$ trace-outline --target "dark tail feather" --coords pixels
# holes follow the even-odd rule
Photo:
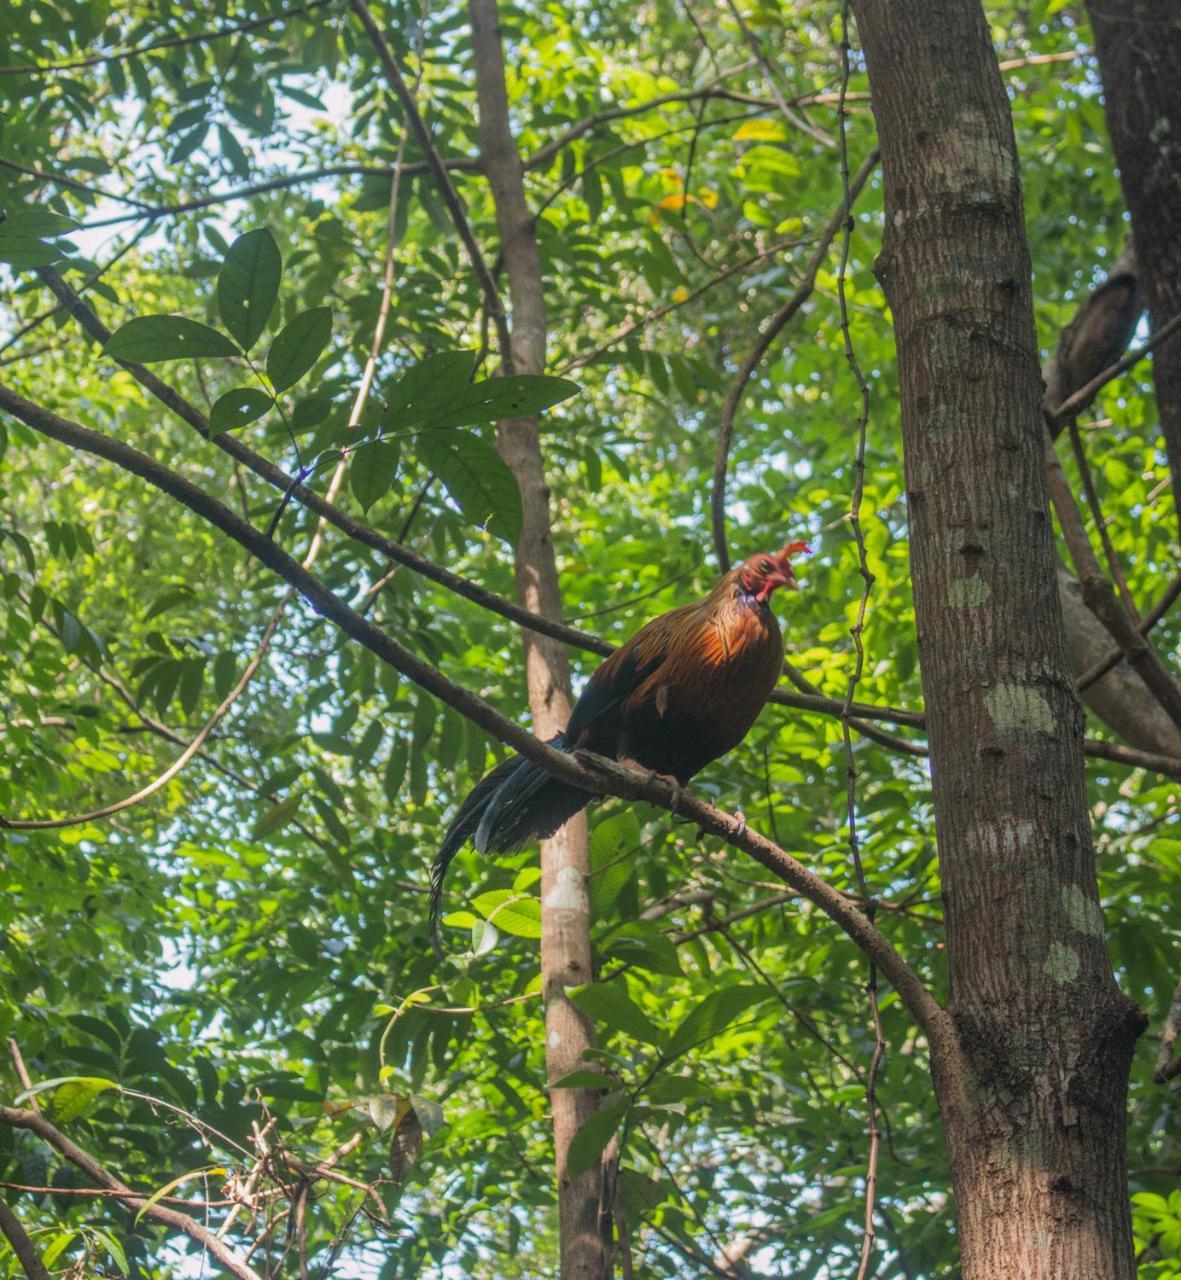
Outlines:
[[[552,834],[591,800],[591,794],[554,778],[540,766],[515,755],[487,774],[470,792],[447,829],[431,869],[429,914],[432,944],[437,955],[443,955],[438,929],[446,871],[456,854],[470,839],[481,853],[510,853]],[[548,744],[560,750],[566,750],[564,735],[556,734]]]

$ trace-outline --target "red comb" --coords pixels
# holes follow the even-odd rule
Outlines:
[[[795,541],[786,545],[781,551],[776,554],[778,558],[783,559],[797,553],[810,554],[811,550],[810,546],[804,541]]]

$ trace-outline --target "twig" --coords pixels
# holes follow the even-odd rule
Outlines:
[[[30,1090],[34,1087],[25,1063],[18,1042],[14,1036],[9,1035],[7,1039],[10,1053],[13,1060],[15,1069],[23,1090]],[[29,1103],[33,1110],[40,1112],[41,1108],[39,1098],[34,1094],[29,1097]]]
[[[82,69],[101,64],[125,61],[167,48],[176,48],[223,39],[264,27],[302,13],[308,12],[334,2],[331,0],[306,0],[308,2],[233,26],[182,37],[171,37],[137,46],[131,49],[107,54],[99,54],[69,62],[7,66],[0,66],[0,76],[25,74],[40,75]]]
[[[358,17],[373,46],[383,73],[399,101],[431,171],[482,290],[489,313],[497,332],[501,356],[506,372],[512,373],[512,351],[507,319],[496,284],[473,233],[461,201],[418,108],[417,104],[398,67],[397,62],[377,23],[364,0],[350,0],[351,7]]]
[[[741,366],[727,394],[719,424],[711,496],[711,517],[715,550],[721,571],[728,571],[730,566],[725,527],[726,478],[735,417],[745,389],[754,371],[782,329],[812,295],[818,273],[833,241],[847,220],[846,208],[850,208],[878,163],[879,153],[876,147],[866,158],[845,192],[840,206],[824,226],[797,290],[770,319]]]
[[[274,611],[257,649],[239,680],[222,701],[209,719],[173,763],[154,779],[128,797],[83,814],[51,819],[10,819],[0,814],[0,828],[16,830],[56,830],[85,824],[109,817],[139,804],[161,790],[172,778],[176,777],[202,749],[216,726],[245,691],[262,662],[286,605],[294,593],[289,590]]]
[[[1181,593],[1181,571],[1172,579],[1154,606],[1145,616],[1138,627],[1140,634],[1146,636],[1165,614]],[[1078,678],[1077,684],[1080,693],[1089,687],[1119,663],[1124,656],[1122,649],[1115,647]]]
[[[1159,1049],[1153,1072],[1153,1081],[1158,1084],[1164,1084],[1174,1077],[1181,1074],[1181,1053],[1174,1054],[1174,1049],[1181,1031],[1181,980],[1174,991],[1169,1010],[1162,1028]]]
[[[847,294],[847,273],[853,226],[849,173],[845,101],[850,75],[849,0],[843,0],[841,11],[841,68],[840,97],[837,104],[840,171],[843,196],[842,242],[836,285],[845,358],[858,387],[860,400],[854,482],[849,518],[856,546],[859,572],[863,582],[855,623],[850,629],[855,651],[854,667],[849,678],[841,723],[846,765],[846,796],[848,844],[858,886],[863,897],[869,900],[866,910],[867,920],[874,921],[875,911],[860,852],[857,827],[856,770],[850,727],[850,712],[865,663],[863,632],[874,576],[870,570],[860,516],[864,487],[869,409],[869,389],[853,348]],[[866,1280],[871,1265],[875,1233],[875,1207],[880,1138],[876,1081],[885,1050],[878,1000],[877,970],[870,962],[866,985],[875,1042],[865,1085],[868,1137],[864,1225],[856,1280]]]
[[[1161,326],[1139,347],[1132,350],[1065,399],[1049,417],[1051,428],[1059,426],[1086,409],[1101,389],[1135,365],[1158,345],[1181,328],[1181,313]]]
[[[1068,434],[1088,504],[1112,578],[1116,585],[1125,608],[1134,622],[1139,625],[1140,617],[1111,539],[1105,515],[1099,499],[1092,471],[1080,435],[1076,418],[1071,418],[1068,424]]]
[[[149,1204],[150,1196],[134,1190],[105,1169],[97,1160],[79,1147],[40,1114],[32,1110],[0,1106],[0,1122],[15,1128],[28,1130],[34,1133],[97,1183],[116,1192],[128,1206],[188,1236],[204,1248],[228,1271],[239,1280],[262,1280],[241,1258],[211,1231],[188,1215],[157,1202]]]
[[[1174,723],[1181,727],[1181,688],[1151,645],[1140,632],[1136,622],[1120,604],[1111,585],[1103,575],[1086,533],[1080,512],[1046,429],[1045,437],[1046,481],[1048,491],[1081,585],[1084,601],[1121,648],[1130,665],[1136,670]]]

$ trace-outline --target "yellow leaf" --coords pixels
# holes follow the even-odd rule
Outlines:
[[[711,210],[717,207],[719,200],[719,196],[716,190],[709,188],[701,188],[698,193],[698,199],[701,205],[706,208]]]
[[[679,303],[684,302],[689,296],[689,291],[686,286],[681,285],[674,290],[671,296],[671,301]]]
[[[781,121],[771,118],[750,120],[743,123],[734,134],[734,141],[752,140],[757,141],[780,141],[785,140],[787,136],[785,127]]]
[[[666,209],[672,211],[679,211],[684,208],[685,204],[692,201],[693,197],[687,196],[682,192],[678,192],[662,198],[657,203],[659,208]]]

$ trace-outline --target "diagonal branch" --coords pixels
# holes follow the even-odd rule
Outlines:
[[[0,406],[38,433],[84,453],[108,460],[168,495],[231,538],[300,593],[315,610],[400,673],[481,728],[560,779],[594,793],[648,801],[695,822],[699,828],[744,851],[825,912],[868,955],[894,985],[904,1005],[927,1034],[933,1052],[949,1064],[958,1050],[950,1020],[905,960],[849,899],[808,870],[802,863],[738,819],[655,777],[646,777],[600,757],[565,755],[539,740],[468,689],[459,686],[355,611],[274,542],[215,498],[164,465],[119,440],[65,419],[0,385]]]
[[[0,1231],[8,1241],[28,1280],[52,1280],[50,1273],[44,1264],[35,1246],[19,1220],[5,1201],[0,1198]]]

